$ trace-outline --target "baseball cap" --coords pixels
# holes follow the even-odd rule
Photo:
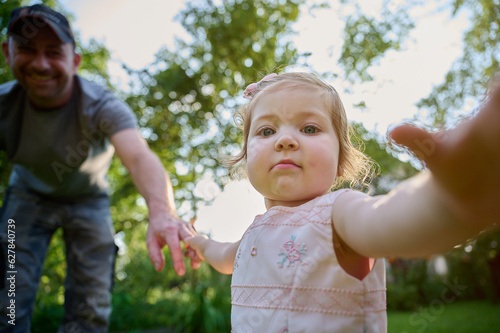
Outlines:
[[[56,34],[62,42],[75,44],[74,37],[68,21],[63,15],[42,4],[37,4],[30,6],[15,8],[11,13],[7,32],[8,34],[23,38],[31,38],[35,36],[39,29],[47,24]]]

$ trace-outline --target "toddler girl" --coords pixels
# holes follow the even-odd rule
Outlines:
[[[391,132],[392,140],[407,147],[426,163],[429,170],[403,183],[387,195],[372,197],[361,192],[347,189],[331,191],[336,184],[363,179],[367,170],[365,156],[354,148],[349,139],[349,127],[343,105],[335,89],[314,75],[306,73],[270,74],[258,83],[249,85],[244,95],[251,100],[239,112],[243,121],[244,145],[240,154],[233,159],[232,164],[244,163],[250,183],[264,196],[267,212],[257,217],[237,243],[219,243],[200,235],[186,240],[186,244],[217,270],[232,275],[232,332],[386,332],[385,270],[383,256],[420,257],[448,250],[496,223],[500,217],[498,188],[500,184],[500,92],[497,88],[477,116],[449,132],[431,133],[409,126],[401,126]]]

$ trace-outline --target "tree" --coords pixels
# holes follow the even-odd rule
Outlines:
[[[464,46],[462,55],[456,60],[445,76],[443,83],[434,87],[431,93],[420,101],[417,106],[422,109],[429,111],[428,124],[435,126],[443,125],[447,121],[454,123],[453,118],[457,111],[461,111],[468,102],[478,102],[483,95],[491,77],[498,71],[500,60],[500,42],[498,38],[500,31],[500,6],[498,0],[482,0],[478,1],[466,0],[448,0],[441,6],[441,10],[449,10],[452,17],[457,15],[461,11],[467,11],[470,15],[471,26],[463,35]],[[416,24],[408,14],[411,9],[422,4],[416,0],[409,0],[402,2],[384,1],[379,18],[371,17],[363,12],[362,7],[357,0],[342,0],[344,4],[355,5],[356,12],[343,18],[346,22],[344,30],[344,44],[342,48],[342,55],[338,61],[345,72],[345,76],[353,82],[360,82],[374,80],[366,71],[375,64],[390,50],[398,50]]]
[[[374,79],[367,71],[369,67],[375,64],[389,49],[400,50],[401,45],[415,25],[413,21],[408,14],[407,9],[408,5],[402,5],[391,11],[387,7],[387,1],[381,12],[381,19],[378,20],[363,13],[360,4],[355,1],[344,0],[343,3],[354,3],[357,12],[344,18],[345,24],[343,35],[344,42],[341,55],[338,61],[345,73],[346,78],[352,83],[360,81],[370,81]]]
[[[177,40],[176,51],[164,49],[157,53],[155,63],[148,69],[135,73],[139,87],[127,100],[136,113],[144,135],[152,148],[160,157],[171,175],[177,200],[186,202],[180,213],[195,212],[202,198],[193,195],[193,190],[198,179],[208,171],[221,185],[227,175],[227,170],[221,167],[217,158],[222,154],[235,152],[241,139],[231,120],[231,116],[241,102],[241,94],[245,85],[266,73],[282,65],[293,64],[299,55],[287,37],[292,33],[291,24],[298,18],[300,5],[305,1],[301,0],[283,2],[242,0],[238,1],[224,1],[218,5],[212,1],[188,2],[177,18],[192,37],[192,42]],[[131,188],[128,184],[123,184],[116,190],[123,191]],[[193,213],[187,213],[187,218],[193,217]]]
[[[443,83],[433,88],[432,92],[418,103],[418,107],[430,109],[430,122],[434,125],[444,124],[456,111],[462,110],[469,101],[477,102],[479,97],[483,95],[490,78],[499,70],[500,58],[500,41],[498,37],[500,33],[500,4],[498,0],[481,0],[477,1],[463,0],[454,0],[449,2],[454,16],[461,10],[467,10],[470,14],[471,27],[464,34],[463,54],[455,62],[446,75]]]

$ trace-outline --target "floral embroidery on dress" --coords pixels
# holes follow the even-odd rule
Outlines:
[[[283,268],[287,260],[288,262],[287,267],[294,266],[296,262],[302,262],[302,256],[306,255],[307,247],[306,249],[305,243],[300,244],[295,242],[296,236],[291,235],[291,240],[287,241],[280,250],[279,256],[284,256],[282,260],[278,264],[280,268]]]

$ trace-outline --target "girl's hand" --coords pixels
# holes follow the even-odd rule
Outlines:
[[[198,235],[184,239],[184,243],[186,248],[185,256],[188,256],[192,258],[194,257],[201,261],[205,260],[203,253],[205,250],[207,242],[205,241],[209,238],[207,236],[200,234],[198,234]]]
[[[432,173],[434,179],[443,191],[443,196],[454,214],[460,219],[469,223],[473,223],[480,231],[500,222],[500,79],[497,78],[488,97],[474,117],[462,123],[454,129],[432,133],[409,125],[405,125],[395,128],[390,134],[390,138],[396,143],[406,147],[422,160]]]

